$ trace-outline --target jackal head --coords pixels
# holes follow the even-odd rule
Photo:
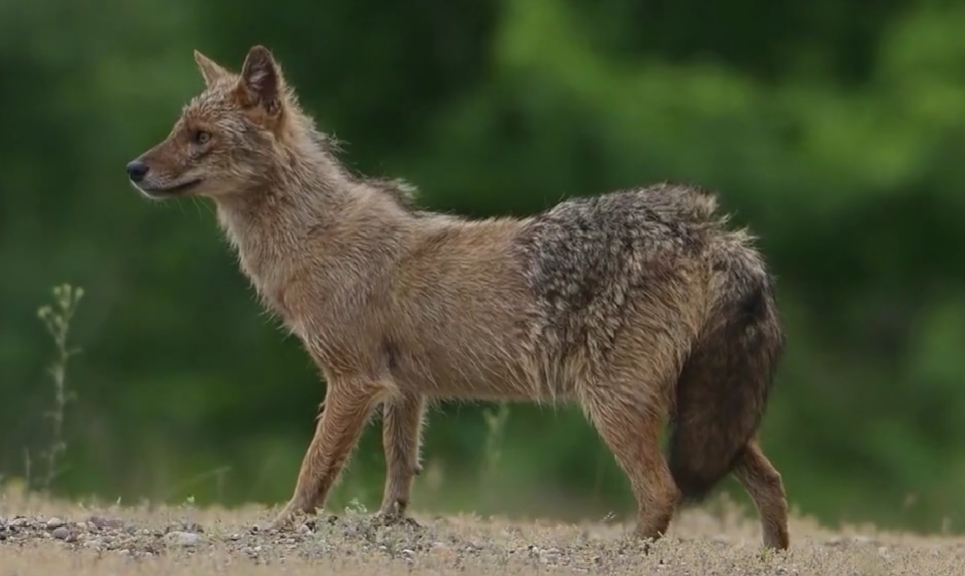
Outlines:
[[[249,50],[240,74],[234,74],[197,51],[193,54],[206,84],[206,89],[188,102],[166,138],[129,163],[126,168],[131,183],[148,198],[159,199],[180,195],[217,196],[247,192],[262,187],[274,176],[275,167],[284,161],[285,140],[292,138],[290,116],[297,108],[293,93],[287,88],[279,66],[268,49],[262,46],[254,46]]]

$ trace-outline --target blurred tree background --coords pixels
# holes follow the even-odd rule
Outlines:
[[[347,142],[345,161],[364,173],[405,177],[420,186],[425,206],[477,216],[538,211],[563,197],[667,180],[687,181],[720,190],[723,205],[752,227],[776,273],[790,344],[763,429],[764,446],[784,476],[792,505],[828,523],[866,521],[921,531],[965,523],[965,242],[965,4],[923,0],[811,0],[735,0],[725,3],[691,0],[490,0],[391,2],[387,0],[254,1],[250,0],[0,1],[0,107],[2,111],[0,225],[0,474],[20,478],[52,440],[45,414],[55,400],[47,369],[55,350],[36,314],[54,284],[69,282],[86,288],[70,337],[84,352],[71,360],[66,383],[78,398],[65,408],[63,469],[53,487],[64,495],[234,503],[288,499],[324,387],[299,344],[266,319],[204,202],[148,203],[127,184],[124,164],[165,136],[184,102],[203,87],[192,56],[195,48],[235,70],[255,42],[270,46],[321,126]],[[633,514],[633,501],[623,475],[578,410],[512,406],[502,422],[484,405],[443,405],[432,410],[425,446],[426,473],[416,481],[415,509],[549,515],[567,518]],[[330,503],[334,509],[356,498],[371,509],[380,502],[383,465],[380,434],[371,425]]]

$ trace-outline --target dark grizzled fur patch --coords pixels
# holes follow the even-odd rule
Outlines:
[[[640,317],[629,309],[650,306],[663,313],[689,303],[675,300],[673,285],[686,279],[678,273],[682,264],[689,262],[713,274],[716,292],[707,294],[710,306],[700,334],[690,345],[690,352],[676,381],[668,464],[675,482],[686,499],[699,499],[727,474],[759,427],[784,341],[778,318],[772,280],[747,234],[725,229],[726,216],[716,215],[714,197],[697,188],[666,184],[565,201],[533,218],[521,235],[521,247],[529,284],[540,306],[543,341],[539,342],[550,363],[582,349],[597,360],[604,362],[627,318]]]
[[[672,256],[694,255],[703,248],[710,215],[708,198],[701,191],[683,186],[660,185],[651,187],[578,198],[565,201],[536,216],[523,235],[522,246],[526,261],[530,285],[545,314],[545,320],[558,337],[564,354],[585,343],[589,326],[598,339],[615,333],[621,326],[633,293],[665,280],[674,272],[671,268]]]

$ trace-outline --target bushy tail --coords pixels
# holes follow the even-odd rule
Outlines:
[[[742,245],[720,255],[717,283],[719,297],[711,312],[707,326],[686,362],[677,382],[675,409],[671,425],[669,464],[673,478],[685,500],[700,500],[730,471],[743,448],[757,431],[763,416],[776,367],[784,347],[784,338],[780,325],[771,281],[756,253]]]

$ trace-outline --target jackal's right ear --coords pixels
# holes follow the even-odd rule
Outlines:
[[[229,75],[229,72],[224,68],[198,51],[194,49],[194,57],[207,86],[211,86],[219,79]]]
[[[239,87],[240,95],[245,106],[258,106],[271,117],[276,117],[281,112],[282,76],[280,69],[269,50],[263,46],[258,45],[251,48],[243,65]]]

